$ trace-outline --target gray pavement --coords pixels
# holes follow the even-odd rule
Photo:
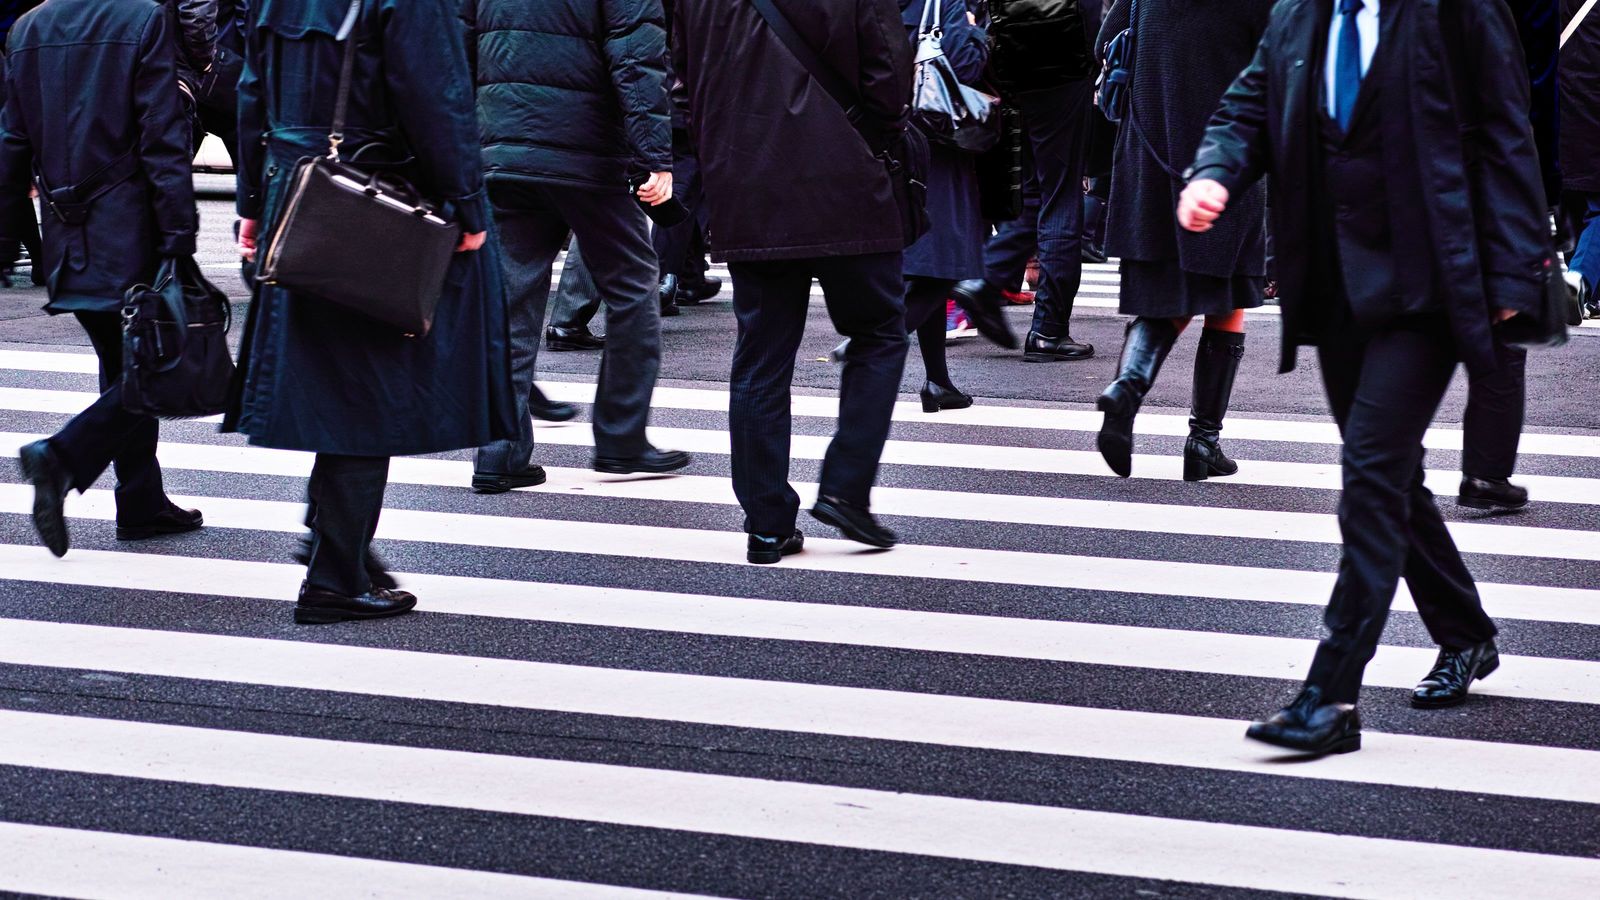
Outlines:
[[[308,458],[252,449],[201,421],[164,424],[167,489],[207,512],[203,532],[133,546],[115,541],[106,484],[69,502],[75,549],[59,562],[35,546],[14,449],[29,435],[54,432],[95,388],[77,325],[38,314],[39,291],[0,290],[0,854],[0,890],[59,895],[217,895],[225,885],[274,885],[276,893],[611,896],[610,888],[736,897],[914,897],[1591,896],[1600,865],[1600,417],[1595,411],[1600,330],[1530,360],[1529,436],[1520,468],[1536,502],[1518,516],[1484,516],[1457,509],[1450,495],[1464,388],[1458,383],[1438,418],[1429,458],[1443,509],[1501,627],[1505,665],[1459,710],[1412,711],[1404,698],[1432,657],[1428,634],[1404,599],[1396,606],[1362,701],[1367,747],[1347,758],[1292,762],[1245,743],[1243,724],[1289,700],[1308,660],[1337,556],[1337,461],[1311,356],[1291,375],[1276,375],[1276,317],[1257,313],[1226,439],[1242,473],[1199,485],[1176,480],[1193,339],[1179,346],[1143,418],[1135,479],[1112,478],[1094,454],[1092,398],[1111,376],[1122,331],[1106,269],[1095,275],[1073,329],[1101,350],[1091,362],[1035,365],[970,340],[950,348],[953,374],[980,405],[955,415],[900,411],[874,502],[906,543],[888,554],[863,554],[812,523],[809,551],[773,568],[748,567],[727,477],[725,394],[733,325],[726,295],[664,323],[663,387],[653,419],[657,443],[696,452],[683,479],[609,479],[589,473],[586,425],[540,426],[537,458],[552,474],[546,487],[486,499],[467,492],[468,453],[397,462],[377,547],[422,601],[415,616],[312,630],[288,622],[298,572],[291,562]],[[819,304],[799,360],[794,480],[814,483],[838,371],[823,358],[836,341]],[[202,263],[242,305],[221,196],[206,199]],[[544,353],[542,378],[554,394],[584,400],[598,361],[592,353]],[[911,401],[922,377],[914,360],[902,387]]]

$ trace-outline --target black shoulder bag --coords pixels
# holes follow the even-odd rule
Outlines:
[[[121,383],[122,407],[129,412],[163,418],[193,418],[217,414],[224,410],[235,368],[226,339],[231,321],[231,306],[225,294],[205,279],[192,257],[164,259],[151,285],[136,285],[127,292],[122,309],[123,342]]]
[[[854,91],[841,77],[823,62],[770,0],[749,0],[790,52],[846,113],[848,119],[874,150],[876,158],[885,166],[900,214],[904,243],[908,248],[930,229],[931,221],[927,212],[927,186],[930,150],[927,139],[917,128],[908,126],[891,135],[888,146],[881,149],[875,148],[872,136],[862,131],[861,117]]]
[[[303,160],[297,165],[288,194],[265,246],[258,280],[319,298],[362,314],[414,337],[428,334],[450,263],[461,233],[458,226],[442,217],[434,204],[425,201],[411,185],[398,178],[367,173],[339,159],[356,55],[355,28],[363,0],[353,0],[337,38],[345,48],[327,155]]]

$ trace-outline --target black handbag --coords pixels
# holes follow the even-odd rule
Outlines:
[[[1000,140],[999,99],[961,83],[950,61],[942,49],[943,0],[926,0],[919,28],[914,66],[912,113],[914,123],[924,131],[931,142],[954,146],[969,153],[984,153]]]
[[[904,246],[908,247],[931,229],[931,220],[927,211],[927,188],[930,164],[930,151],[927,139],[917,127],[901,127],[890,129],[887,134],[874,134],[862,120],[853,89],[821,60],[770,0],[749,0],[786,48],[842,109],[885,168],[900,215]]]
[[[1025,167],[1024,136],[1020,111],[1003,103],[1000,109],[1000,138],[995,147],[976,157],[975,164],[978,183],[981,215],[986,222],[1012,221],[1020,217],[1024,209]]]
[[[352,310],[414,337],[428,334],[460,233],[458,225],[447,220],[407,182],[392,175],[370,174],[339,158],[355,60],[356,42],[353,35],[362,0],[353,0],[337,38],[345,45],[328,155],[299,161],[275,225],[266,241],[258,276],[261,283],[281,286]]]
[[[1536,312],[1520,312],[1508,319],[1494,325],[1494,333],[1501,342],[1529,348],[1554,348],[1565,344],[1569,338],[1568,328],[1573,322],[1574,297],[1562,274],[1559,258],[1552,249],[1546,256],[1540,307]]]
[[[192,257],[168,258],[162,262],[151,285],[136,285],[127,292],[121,314],[123,335],[122,407],[129,412],[163,418],[189,418],[215,415],[225,409],[235,368],[226,339],[231,322],[231,306],[226,295],[204,277]]]

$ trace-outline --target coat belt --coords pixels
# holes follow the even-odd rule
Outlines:
[[[69,226],[82,226],[87,220],[90,209],[97,200],[111,189],[133,177],[140,169],[139,160],[130,149],[112,160],[78,183],[66,187],[54,188],[46,182],[41,172],[36,170],[35,175],[41,189],[40,194],[45,208],[63,224]]]

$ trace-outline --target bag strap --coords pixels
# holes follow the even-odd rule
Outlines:
[[[344,131],[356,55],[357,43],[353,35],[360,13],[362,0],[351,0],[347,14],[336,37],[344,46],[339,84],[329,138],[328,160],[339,161],[339,147],[344,141]]]
[[[1137,119],[1134,86],[1134,81],[1130,78],[1127,89],[1127,116],[1128,122],[1150,156],[1170,177],[1179,181],[1185,180],[1183,174],[1168,163],[1156,150]],[[1133,51],[1132,56],[1136,67],[1139,53],[1138,48],[1138,0],[1131,0],[1130,5],[1129,32]]]
[[[853,123],[857,117],[857,103],[854,88],[845,82],[842,76],[826,65],[770,0],[749,0],[789,51],[819,84],[844,110]]]
[[[1600,0],[1589,0],[1575,13],[1573,18],[1564,29],[1560,37],[1559,47],[1563,47],[1576,32],[1580,26],[1592,12]]]

